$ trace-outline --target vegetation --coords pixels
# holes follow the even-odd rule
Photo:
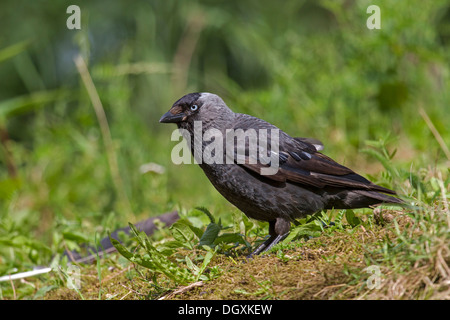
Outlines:
[[[288,1],[282,6],[273,1],[161,1],[137,2],[115,1],[106,7],[98,1],[81,4],[82,30],[66,29],[67,7],[73,3],[19,0],[2,2],[0,48],[0,253],[0,276],[31,270],[36,266],[52,266],[52,272],[24,279],[0,282],[0,299],[396,299],[448,299],[450,295],[450,150],[450,71],[450,2],[446,0],[431,1],[381,1],[381,30],[369,30],[366,26],[368,1]],[[272,122],[293,136],[316,137],[325,143],[324,153],[380,184],[398,191],[409,206],[358,210],[332,210],[303,218],[286,240],[267,254],[246,262],[245,255],[267,235],[267,225],[247,218],[217,193],[197,165],[174,165],[171,161],[171,127],[159,125],[158,119],[183,93],[205,91],[218,93],[234,111],[251,114]],[[119,252],[88,265],[69,266],[63,250],[81,250],[84,243],[94,244],[113,230],[176,209],[182,218],[169,229],[163,228],[149,238],[134,228],[130,237],[121,234],[122,244],[114,242]],[[80,274],[80,288],[70,289],[67,283]],[[17,10],[26,22],[17,24]]]

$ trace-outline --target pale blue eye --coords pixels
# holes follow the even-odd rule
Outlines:
[[[195,104],[190,107],[190,108],[192,111],[196,111],[198,109],[198,105],[195,105]]]

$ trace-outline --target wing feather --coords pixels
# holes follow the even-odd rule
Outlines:
[[[293,138],[280,130],[279,133],[279,150],[278,154],[279,166],[278,170],[275,174],[261,176],[267,179],[279,182],[291,182],[301,184],[306,186],[319,188],[332,187],[358,189],[375,191],[392,194],[396,194],[392,190],[376,185],[348,168],[338,163],[329,157],[323,154],[318,151],[319,147],[323,149],[323,144],[319,140],[308,138]],[[261,175],[261,169],[269,167],[271,164],[263,164],[259,158],[250,157],[247,143],[245,150],[245,159],[244,163],[236,163],[247,169]],[[263,120],[246,115],[245,121],[237,122],[235,128],[246,129],[251,122],[251,128],[255,128],[254,118],[258,120],[256,128],[279,129]],[[270,144],[268,144],[266,149],[261,150],[269,155],[270,153]]]

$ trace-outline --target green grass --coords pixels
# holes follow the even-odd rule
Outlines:
[[[55,267],[53,272],[30,279],[0,282],[1,299],[88,299],[225,298],[266,299],[362,298],[437,299],[448,298],[449,256],[449,145],[450,138],[449,1],[380,1],[382,30],[367,30],[366,25],[368,1],[290,1],[281,6],[272,1],[197,1],[139,2],[132,6],[120,0],[104,9],[96,1],[81,5],[82,30],[70,31],[65,28],[67,2],[6,1],[2,6],[0,48],[0,79],[8,79],[0,87],[0,276],[29,270],[38,265]],[[158,118],[183,94],[196,91],[219,93],[234,111],[252,114],[275,124],[293,136],[316,137],[325,143],[324,153],[381,185],[396,190],[412,208],[384,208],[380,210],[328,211],[304,219],[285,241],[268,254],[243,265],[241,257],[263,239],[268,225],[247,219],[216,192],[197,165],[172,165],[170,135],[174,127],[159,125]],[[67,288],[67,262],[62,253],[96,241],[117,228],[176,209],[183,217],[171,230],[161,230],[149,239],[138,233],[125,240],[120,253],[96,261],[96,265],[79,265],[82,285],[79,292]],[[370,275],[364,268],[379,265],[382,280],[380,289],[369,290],[365,284]],[[151,162],[162,166],[163,171],[141,173],[140,167]],[[88,72],[75,66],[76,53],[88,62]],[[13,14],[19,7],[25,22],[18,27]],[[90,89],[97,91],[101,104],[96,103]],[[336,223],[325,229],[319,221]],[[82,75],[92,77],[92,84],[88,84]]]

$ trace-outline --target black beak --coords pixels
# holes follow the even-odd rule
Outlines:
[[[172,114],[170,111],[168,111],[160,118],[159,122],[162,123],[177,123],[183,121],[183,119],[185,116],[185,114],[183,113]]]

